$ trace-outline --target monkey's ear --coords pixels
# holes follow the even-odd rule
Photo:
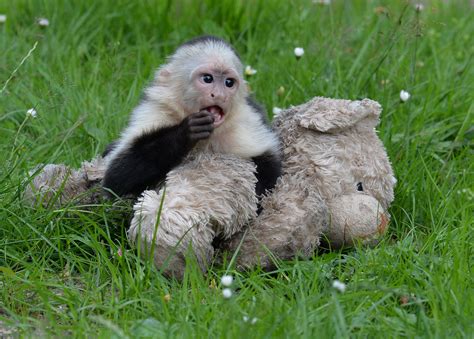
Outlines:
[[[168,83],[168,81],[171,75],[171,72],[165,67],[159,68],[155,75],[155,82],[157,82],[159,84],[164,84]]]

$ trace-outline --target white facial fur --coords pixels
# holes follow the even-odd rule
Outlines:
[[[211,59],[210,62],[206,64],[198,66],[191,74],[190,81],[191,84],[185,92],[184,102],[193,108],[190,110],[194,110],[196,106],[196,101],[200,111],[200,109],[215,105],[219,106],[226,112],[228,111],[233,97],[237,91],[241,80],[235,70],[224,65],[213,64]],[[192,89],[193,94],[189,98],[185,95]],[[226,85],[227,82],[230,86]]]
[[[216,105],[221,107],[225,113],[230,112],[235,101],[239,101],[246,96],[246,86],[240,86],[244,85],[242,64],[236,55],[228,46],[221,42],[217,41],[208,41],[207,43],[188,46],[183,46],[177,50],[175,54],[169,59],[169,63],[163,67],[160,71],[157,79],[159,83],[167,83],[178,92],[182,93],[181,102],[185,115],[188,115],[210,106]],[[233,79],[235,82],[235,87],[229,88],[225,86],[225,79]],[[211,75],[213,79],[212,83],[205,83],[201,78],[206,74]]]

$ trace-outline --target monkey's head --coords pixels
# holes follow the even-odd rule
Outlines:
[[[235,105],[244,101],[247,94],[247,87],[243,78],[243,67],[239,57],[232,47],[223,40],[210,36],[205,36],[194,39],[183,44],[169,58],[167,63],[159,69],[157,79],[159,84],[173,89],[174,99],[178,101],[185,116],[202,110],[206,110],[213,114],[215,121],[213,126],[218,127],[227,119],[231,118]]]

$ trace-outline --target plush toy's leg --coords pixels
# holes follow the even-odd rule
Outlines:
[[[129,239],[140,248],[142,256],[151,258],[152,253],[155,265],[169,276],[173,276],[179,279],[183,276],[185,267],[186,257],[189,251],[193,252],[201,269],[205,272],[208,264],[211,260],[214,252],[212,243],[215,233],[213,229],[208,226],[208,220],[205,215],[197,211],[192,212],[175,208],[162,204],[163,190],[158,193],[154,191],[145,191],[134,207],[135,213],[128,233]],[[162,207],[160,215],[160,205]]]
[[[75,200],[79,203],[92,203],[99,200],[100,194],[98,189],[93,189],[94,186],[99,186],[103,176],[104,170],[104,166],[102,158],[97,158],[89,162],[84,162],[79,170],[74,170],[64,165],[48,164],[41,169],[42,165],[31,171],[29,174],[34,177],[25,190],[25,199],[33,204],[41,203],[44,206],[52,205],[57,207],[68,203]]]
[[[241,229],[248,221],[256,216],[257,201],[255,195],[255,168],[252,163],[233,156],[220,154],[203,154],[189,160],[169,173],[166,180],[166,188],[159,191],[146,191],[135,205],[135,214],[128,234],[131,241],[153,253],[155,265],[166,273],[181,279],[185,268],[185,258],[191,248],[202,270],[206,271],[214,252],[212,242],[216,236],[226,239]],[[161,213],[159,221],[157,220],[161,205]]]
[[[264,269],[271,269],[274,265],[274,258],[281,259],[289,259],[298,256],[306,258],[310,257],[319,244],[321,231],[329,221],[326,206],[317,192],[311,188],[311,183],[305,182],[303,178],[297,178],[286,175],[280,178],[273,192],[262,200],[263,211],[254,223],[250,224],[247,230],[242,231],[237,234],[225,245],[224,250],[239,251],[237,255],[237,268],[250,268],[258,264]]]

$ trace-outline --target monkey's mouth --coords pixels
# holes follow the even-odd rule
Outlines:
[[[211,113],[214,118],[214,127],[216,127],[220,126],[223,122],[225,118],[225,114],[222,108],[216,105],[214,106],[210,106],[203,109],[207,111],[210,113]]]

